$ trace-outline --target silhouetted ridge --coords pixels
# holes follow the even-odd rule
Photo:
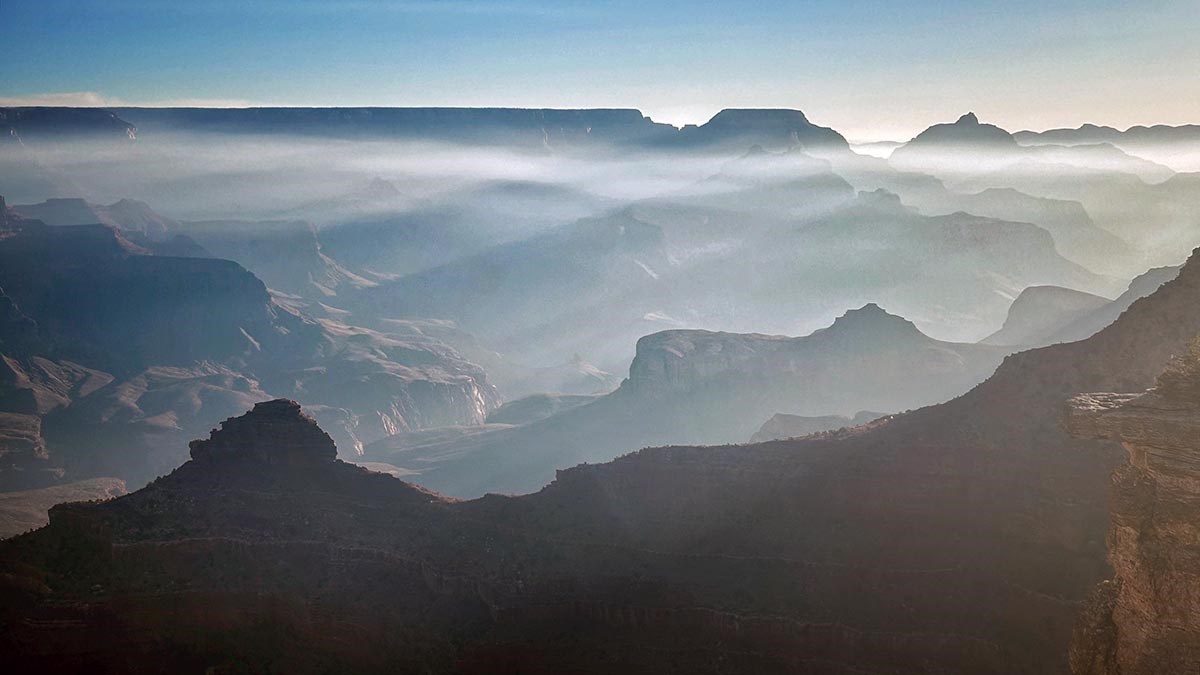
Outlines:
[[[935,124],[919,134],[908,143],[897,150],[899,152],[922,146],[946,144],[982,144],[1017,147],[1017,142],[1009,132],[995,125],[980,122],[978,118],[972,111],[958,118],[954,123]]]
[[[0,136],[6,136],[20,141],[77,139],[81,137],[126,141],[136,138],[136,127],[109,110],[97,108],[39,107],[0,107]]]
[[[336,458],[336,447],[332,438],[317,425],[316,421],[304,414],[299,403],[285,398],[257,403],[251,411],[241,416],[225,420],[219,429],[213,430],[209,439],[192,441],[189,445],[192,458],[198,461],[252,460],[272,464],[298,464],[316,462],[333,462]]]
[[[857,309],[852,309],[836,319],[831,326],[815,333],[820,334],[853,337],[857,339],[866,338],[883,338],[887,339],[906,338],[927,338],[912,322],[902,317],[889,313],[873,301]]]

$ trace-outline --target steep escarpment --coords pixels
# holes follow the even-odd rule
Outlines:
[[[1119,441],[1128,452],[1128,462],[1113,473],[1112,524],[1108,535],[1109,559],[1115,575],[1096,589],[1076,630],[1071,649],[1072,672],[1082,675],[1127,675],[1194,672],[1200,665],[1200,547],[1196,524],[1200,515],[1200,343],[1194,342],[1188,353],[1172,364],[1155,389],[1141,395],[1087,394],[1071,399],[1064,422],[1067,431],[1078,437]]]

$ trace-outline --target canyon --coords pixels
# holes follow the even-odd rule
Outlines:
[[[655,672],[668,668],[707,672],[1063,672],[1072,627],[1091,587],[1106,577],[1107,475],[1120,464],[1115,448],[1069,438],[1058,425],[1063,401],[1081,391],[1144,389],[1200,329],[1193,307],[1200,294],[1200,268],[1188,263],[1179,275],[1090,339],[1011,355],[992,377],[964,396],[872,425],[819,436],[747,446],[649,448],[606,464],[577,466],[534,495],[454,501],[335,459],[334,443],[292,402],[265,403],[192,445],[192,460],[140,491],[114,501],[54,507],[48,528],[3,543],[6,646],[44,672],[65,671],[85,662],[119,669],[133,659],[183,667],[246,663],[311,671],[334,663],[364,671],[557,672],[582,667],[601,672]]]
[[[1061,422],[1063,402],[1088,392],[1143,391],[1199,330],[1200,268],[1180,257],[1195,244],[1194,177],[1118,147],[1033,138],[966,116],[895,146],[892,159],[857,155],[842,135],[790,110],[725,110],[703,125],[669,128],[633,110],[277,109],[119,109],[102,114],[6,109],[0,183],[19,197],[0,203],[0,512],[0,643],[21,671],[543,672],[1110,673],[1191,665],[1186,589],[1188,575],[1186,478],[1154,461],[1128,468],[1112,439],[1133,432],[1134,460],[1184,449],[1190,418],[1162,385],[1146,398],[1091,393]],[[1109,474],[1117,470],[1116,494],[1110,530]]]

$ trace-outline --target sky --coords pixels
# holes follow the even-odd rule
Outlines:
[[[1077,126],[1086,122],[1113,125],[1200,123],[1200,0],[941,0],[927,1],[841,0],[726,2],[463,0],[0,0],[0,105],[190,105],[630,107],[672,124],[699,123],[727,107],[782,107],[802,109],[815,123],[834,127],[853,140],[907,139],[932,123],[952,121],[967,110],[1011,130]]]

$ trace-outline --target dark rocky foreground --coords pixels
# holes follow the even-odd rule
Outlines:
[[[24,672],[233,670],[539,673],[586,672],[1065,673],[1071,632],[1090,589],[1111,573],[1105,562],[1108,475],[1121,461],[1117,447],[1072,439],[1059,428],[1061,404],[1079,392],[1144,390],[1199,329],[1200,268],[1193,262],[1158,292],[1135,303],[1116,323],[1088,340],[1025,352],[1007,359],[992,378],[958,399],[852,431],[747,446],[651,448],[606,464],[568,469],[538,494],[455,502],[333,459],[332,441],[290,403],[264,404],[193,446],[193,460],[134,494],[104,503],[56,506],[49,527],[3,544],[2,648]]]

